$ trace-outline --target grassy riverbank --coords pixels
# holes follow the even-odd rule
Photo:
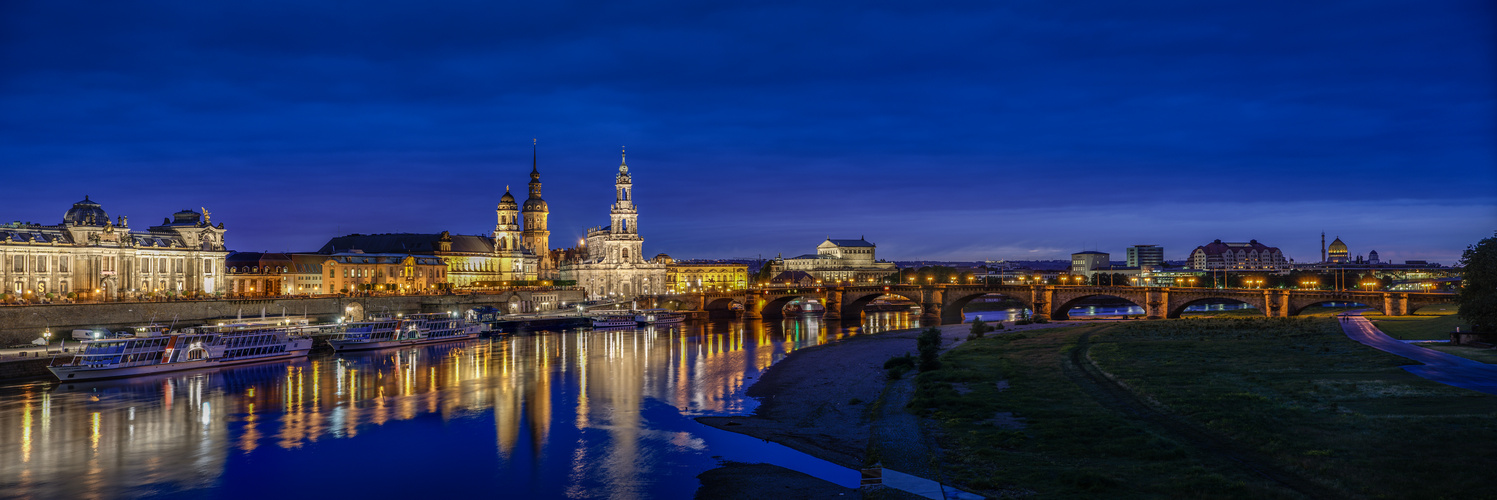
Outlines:
[[[1497,397],[1427,381],[1399,369],[1410,361],[1372,349],[1346,338],[1333,318],[1222,318],[1138,322],[1054,331],[1032,337],[1004,336],[972,342],[945,355],[946,368],[921,375],[913,407],[940,421],[948,475],[991,494],[1033,491],[1042,499],[1075,496],[1271,498],[1315,494],[1385,497],[1456,498],[1487,490],[1484,468],[1497,458]],[[1131,401],[1106,391],[1119,385],[1077,374],[1086,359],[1069,363],[1069,354],[1090,333],[1090,358],[1131,390]],[[1246,472],[1254,468],[1270,471],[1262,475]]]
[[[1402,340],[1447,340],[1451,338],[1450,334],[1458,328],[1469,332],[1469,325],[1457,315],[1455,305],[1451,304],[1437,304],[1420,309],[1416,314],[1403,316],[1387,316],[1369,312],[1364,314],[1376,327],[1391,337]]]
[[[1193,449],[1143,424],[1108,410],[1062,369],[1065,356],[1083,333],[1103,330],[1109,326],[1090,326],[1024,334],[1006,334],[970,342],[943,357],[943,369],[919,375],[913,409],[940,422],[944,432],[938,439],[944,449],[943,468],[949,478],[991,496],[1034,493],[1040,498],[1103,496],[1112,498],[1187,497],[1283,498],[1289,495],[1256,478],[1202,459]]]

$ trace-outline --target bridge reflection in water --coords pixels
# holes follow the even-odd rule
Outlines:
[[[844,326],[811,317],[771,323],[692,323],[678,327],[529,333],[507,338],[347,355],[320,355],[307,360],[94,384],[20,383],[0,386],[0,487],[5,495],[41,497],[128,497],[162,495],[189,497],[311,496],[320,492],[381,497],[484,494],[534,498],[690,498],[698,483],[694,475],[747,450],[741,445],[710,441],[690,416],[750,412],[755,404],[741,393],[766,368],[792,351],[863,333],[918,326],[909,313],[871,313],[863,325]]]

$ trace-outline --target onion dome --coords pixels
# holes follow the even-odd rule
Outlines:
[[[85,199],[74,204],[64,215],[64,224],[80,225],[85,226],[106,226],[109,222],[109,216],[101,207],[98,203],[92,201],[85,195]]]

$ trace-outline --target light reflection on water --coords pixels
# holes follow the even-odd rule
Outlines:
[[[35,382],[0,385],[0,493],[5,496],[108,498],[145,496],[212,497],[314,496],[321,492],[370,496],[478,494],[536,498],[690,498],[698,484],[694,476],[718,463],[714,457],[784,455],[777,446],[723,435],[691,420],[690,416],[749,413],[756,403],[741,394],[766,367],[793,351],[858,334],[919,326],[909,313],[868,313],[862,327],[825,324],[815,317],[770,323],[710,322],[659,328],[542,332],[451,344],[338,355],[322,354],[305,360],[87,384]]]

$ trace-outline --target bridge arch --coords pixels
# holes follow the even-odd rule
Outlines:
[[[882,298],[896,298],[910,301],[923,308],[921,301],[918,295],[914,297],[902,293],[889,291],[874,291],[856,295],[850,293],[844,294],[842,298],[841,311],[843,318],[857,319],[861,317],[865,307],[873,301]]]
[[[1297,301],[1291,304],[1289,316],[1299,316],[1307,309],[1315,306],[1330,303],[1346,303],[1354,306],[1358,305],[1378,311],[1379,313],[1386,314],[1382,301],[1366,301],[1354,299],[1338,298],[1325,298],[1321,300],[1309,301]]]
[[[1196,297],[1184,300],[1176,301],[1172,301],[1168,310],[1166,317],[1172,319],[1180,318],[1189,306],[1205,303],[1218,302],[1229,302],[1245,304],[1259,310],[1262,314],[1266,315],[1267,313],[1261,300],[1254,301],[1251,297]]]
[[[974,300],[987,296],[998,296],[1014,300],[1022,304],[1029,310],[1033,311],[1034,307],[1031,297],[1027,297],[1022,294],[1016,294],[997,291],[976,291],[961,293],[952,292],[947,298],[947,304],[942,309],[942,324],[958,324],[965,321],[964,308]]]
[[[819,298],[817,294],[811,293],[805,293],[801,294],[788,294],[766,297],[761,313],[763,318],[781,318],[784,316],[783,309],[792,302],[798,299],[806,300]]]
[[[1103,297],[1112,298],[1127,302],[1144,310],[1146,315],[1148,309],[1147,304],[1140,303],[1134,298],[1125,296],[1106,293],[1093,293],[1089,294],[1082,294],[1071,297],[1065,301],[1058,304],[1052,311],[1050,317],[1054,320],[1070,320],[1069,311],[1084,301],[1094,298]]]

